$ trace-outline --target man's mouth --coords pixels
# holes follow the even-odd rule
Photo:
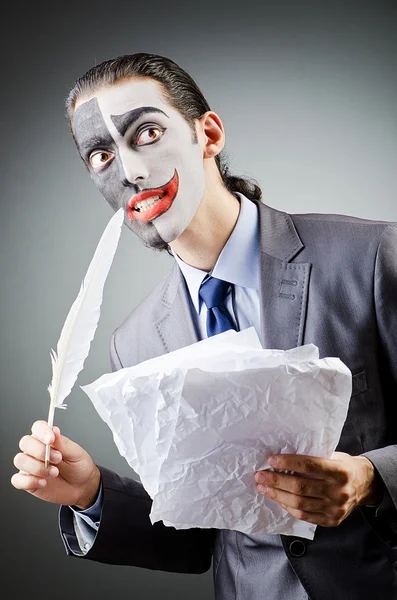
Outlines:
[[[175,169],[174,174],[170,181],[161,187],[148,189],[143,191],[138,194],[133,196],[128,202],[127,208],[128,212],[128,218],[131,222],[134,219],[144,222],[152,220],[167,211],[172,204],[178,191],[179,181],[178,171]]]

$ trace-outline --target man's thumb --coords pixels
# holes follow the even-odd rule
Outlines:
[[[55,441],[50,445],[61,453],[64,460],[72,461],[77,461],[82,459],[85,452],[83,448],[73,441],[67,437],[61,434],[59,427],[53,426],[52,428],[54,432],[55,436]]]

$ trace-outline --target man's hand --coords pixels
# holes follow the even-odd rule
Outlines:
[[[36,421],[32,427],[32,435],[27,435],[21,438],[19,446],[22,451],[14,457],[14,464],[20,471],[12,476],[11,482],[14,487],[26,491],[40,499],[57,504],[68,505],[74,505],[81,509],[87,508],[93,504],[97,496],[100,485],[100,473],[98,468],[85,450],[67,437],[61,435],[58,427],[50,428],[45,421]],[[50,464],[46,470],[45,466],[45,443],[51,444]]]
[[[278,471],[293,471],[295,474],[267,471],[258,471],[255,475],[258,492],[276,501],[293,516],[302,520],[326,527],[334,527],[338,525],[359,505],[374,504],[380,501],[382,492],[382,485],[371,462],[366,457],[354,456],[340,452],[335,452],[332,459],[324,459],[316,457],[301,455],[283,454],[269,458],[269,464]]]

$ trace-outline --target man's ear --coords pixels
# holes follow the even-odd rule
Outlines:
[[[219,154],[223,148],[225,143],[225,136],[223,124],[219,116],[214,111],[208,111],[201,116],[197,121],[196,126],[197,134],[199,142],[203,150],[203,158],[212,158]]]

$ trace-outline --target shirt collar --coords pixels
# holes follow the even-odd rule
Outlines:
[[[195,309],[199,314],[201,304],[199,294],[199,288],[204,279],[208,275],[227,281],[237,286],[259,289],[259,227],[258,210],[256,204],[240,193],[235,192],[240,202],[240,210],[237,222],[214,267],[209,273],[186,264],[180,257],[172,252],[184,276]]]

